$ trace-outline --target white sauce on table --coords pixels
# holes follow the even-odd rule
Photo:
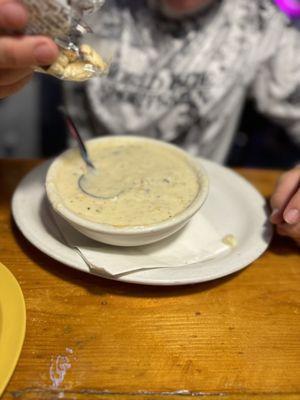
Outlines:
[[[91,221],[119,227],[148,226],[168,220],[185,210],[193,202],[199,191],[199,182],[196,170],[191,165],[186,157],[177,151],[151,142],[124,140],[88,143],[90,157],[98,170],[97,176],[91,180],[92,185],[97,185],[100,191],[119,193],[121,194],[109,199],[97,199],[82,192],[78,185],[79,178],[88,171],[76,149],[67,152],[56,167],[53,183],[64,205],[70,210],[79,216]]]

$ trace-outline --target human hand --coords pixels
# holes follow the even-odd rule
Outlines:
[[[58,56],[59,52],[57,47],[53,41],[49,38],[40,36],[12,36],[0,34],[0,99],[8,96],[20,90],[30,79],[32,75],[34,66],[43,66],[52,64]],[[28,19],[28,15],[24,7],[19,0],[0,0],[0,32],[13,31],[20,31],[26,26]]]
[[[280,235],[290,237],[293,239],[300,245],[300,166],[298,166],[293,169],[283,174],[279,179],[276,187],[271,199],[271,205],[273,212],[271,216],[271,222],[276,225],[277,231]]]

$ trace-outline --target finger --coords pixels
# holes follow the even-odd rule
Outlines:
[[[25,8],[19,1],[13,0],[0,0],[0,30],[7,30],[9,31],[14,30],[18,30],[24,28],[28,20],[28,14]]]
[[[25,69],[17,69],[1,70],[0,68],[0,86],[9,86],[14,84],[33,73],[32,69],[27,68]]]
[[[279,235],[289,237],[296,241],[298,243],[300,243],[300,223],[298,224],[290,225],[286,223],[281,223],[283,224],[278,224],[276,228]]]
[[[0,87],[0,99],[7,97],[17,92],[25,86],[30,80],[31,79],[31,75],[28,76],[24,78],[20,81],[12,85]]]
[[[298,188],[299,183],[300,179],[300,168],[296,168],[282,175],[278,181],[275,191],[271,199],[271,205],[273,212],[271,216],[271,222],[277,224],[283,222],[283,213],[292,196],[294,195]]]
[[[299,187],[297,191],[294,195],[288,204],[284,211],[283,216],[285,222],[289,224],[296,224],[300,222],[300,190]]]
[[[57,46],[50,38],[42,37],[36,37],[24,36],[16,38],[6,37],[0,37],[0,68],[25,68],[36,65],[49,65],[53,63],[59,55],[59,51]]]

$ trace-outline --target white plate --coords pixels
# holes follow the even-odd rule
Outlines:
[[[193,284],[213,280],[239,271],[254,261],[268,248],[272,235],[272,228],[268,220],[266,200],[246,180],[230,170],[226,168],[206,160],[201,160],[208,173],[210,181],[210,194],[201,211],[218,229],[221,238],[229,233],[235,235],[239,245],[229,253],[212,260],[201,263],[195,263],[179,267],[166,268],[140,271],[117,277],[111,279],[127,282],[150,285],[174,285]],[[44,183],[49,161],[31,171],[21,182],[14,193],[12,204],[13,215],[17,225],[24,235],[30,242],[44,253],[62,263],[79,270],[90,273],[90,269],[76,251],[65,244],[57,230],[50,215],[45,195]],[[109,277],[99,273],[100,276]]]

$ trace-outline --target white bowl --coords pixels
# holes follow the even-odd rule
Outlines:
[[[84,235],[97,241],[112,245],[123,246],[138,246],[152,243],[163,239],[175,233],[185,226],[190,220],[199,210],[206,200],[208,193],[209,183],[207,174],[203,167],[184,151],[175,146],[153,139],[129,136],[134,140],[145,142],[154,142],[177,151],[180,156],[184,155],[192,168],[196,171],[199,182],[199,192],[194,200],[183,212],[168,220],[154,225],[131,227],[117,227],[110,225],[90,221],[76,214],[66,207],[61,200],[60,196],[57,192],[53,181],[55,178],[55,170],[58,164],[64,156],[66,152],[56,158],[49,168],[46,179],[46,190],[48,198],[53,209],[76,229]],[[95,141],[103,141],[117,140],[125,136],[115,136],[113,137],[105,137],[93,139],[88,142]]]

